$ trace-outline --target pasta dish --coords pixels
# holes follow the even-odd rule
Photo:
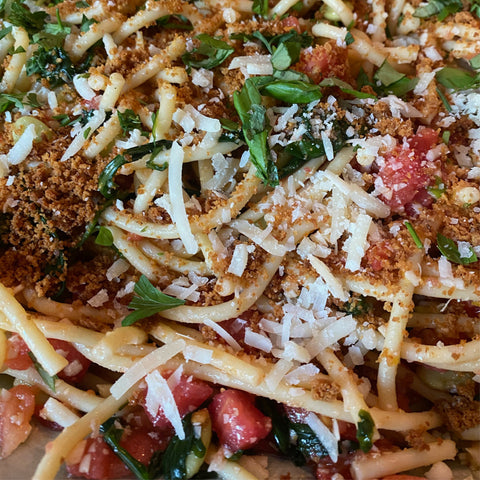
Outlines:
[[[306,469],[318,480],[451,479],[453,461],[475,471],[480,461],[480,4],[478,0],[191,0],[2,0],[0,40],[0,207],[0,367],[9,387],[0,390],[0,458],[6,458],[40,424],[58,431],[32,476],[36,480],[54,479],[61,467],[72,477],[94,479],[127,478],[151,479],[215,478],[249,480],[269,478],[268,461],[278,456]]]

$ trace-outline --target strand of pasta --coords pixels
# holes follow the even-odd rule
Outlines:
[[[85,156],[89,158],[93,158],[100,154],[104,150],[105,150],[115,137],[121,134],[121,128],[119,118],[116,112],[109,120],[107,120],[103,126],[101,126],[96,136],[91,139],[87,147],[84,151]]]
[[[155,338],[166,344],[176,340],[181,339],[186,343],[186,349],[190,349],[190,353],[194,353],[196,349],[200,349],[201,352],[212,366],[233,377],[238,378],[247,383],[253,385],[257,385],[264,379],[264,373],[261,368],[256,367],[236,356],[215,347],[194,340],[178,333],[172,328],[164,324],[159,323],[149,330],[150,334]]]
[[[38,297],[33,289],[27,288],[21,291],[28,307],[42,314],[58,318],[67,318],[73,321],[81,322],[85,320],[91,321],[92,320],[99,324],[111,323],[118,317],[118,313],[112,310],[94,308],[87,305],[82,305],[74,306],[70,304],[57,302],[46,297]]]
[[[12,92],[23,68],[27,59],[27,51],[29,44],[29,38],[27,32],[21,27],[14,26],[12,32],[14,39],[14,53],[12,54],[9,62],[5,69],[2,80],[0,84],[0,92],[4,92],[8,93]]]
[[[356,480],[369,480],[375,478],[382,478],[387,475],[410,470],[426,465],[431,465],[437,462],[454,458],[457,452],[455,444],[452,440],[444,440],[440,439],[428,444],[428,448],[420,450],[412,448],[405,449],[393,452],[382,452],[380,455],[376,454],[372,454],[355,458],[351,465],[351,470]]]
[[[123,395],[117,398],[111,396],[104,400],[96,407],[81,418],[69,427],[65,428],[49,445],[44,456],[38,465],[34,474],[32,480],[53,480],[60,467],[62,461],[68,454],[83,438],[89,434],[119,410],[128,400],[132,393],[133,389],[126,391]]]
[[[113,34],[113,38],[116,43],[120,44],[129,36],[141,29],[149,26],[161,17],[171,14],[180,14],[186,17],[195,26],[202,18],[197,9],[187,3],[181,2],[161,2],[147,1],[144,5],[144,9],[140,10],[121,25],[119,29]]]
[[[310,391],[287,386],[281,382],[272,390],[263,382],[257,386],[242,382],[209,365],[200,365],[193,361],[184,363],[184,372],[193,375],[198,378],[232,388],[237,388],[256,395],[272,399],[280,403],[297,407],[323,415],[352,423],[354,420],[351,415],[344,410],[343,403],[337,400],[325,401],[314,399]],[[439,426],[443,423],[440,415],[433,411],[419,412],[385,411],[373,406],[370,411],[377,428],[395,431],[406,431],[424,428],[431,429]],[[180,360],[174,359],[162,368],[169,369],[176,368],[179,364]]]
[[[125,93],[137,87],[156,75],[164,68],[169,66],[171,62],[179,58],[185,52],[185,40],[180,37],[176,37],[165,49],[164,51],[155,55],[148,61],[142,64],[132,73],[127,78],[121,93]]]
[[[412,283],[402,278],[399,287],[399,291],[395,296],[385,335],[384,345],[380,356],[377,379],[377,386],[380,407],[386,410],[394,410],[398,409],[396,387],[396,377],[397,367],[400,360],[401,347],[410,311],[412,310],[412,300],[414,288]]]
[[[329,6],[338,16],[345,27],[350,27],[354,21],[354,17],[352,9],[345,3],[341,0],[322,0],[324,4]]]
[[[75,387],[60,379],[55,379],[55,391],[51,390],[45,383],[36,370],[32,366],[29,369],[23,370],[6,369],[2,372],[25,383],[39,388],[50,396],[67,404],[74,408],[83,412],[89,412],[98,406],[102,399],[94,394]]]
[[[87,32],[82,32],[78,35],[74,35],[72,34],[67,37],[65,43],[65,49],[72,59],[72,60],[77,61],[85,54],[88,49],[101,39],[105,33],[111,33],[117,30],[122,25],[123,21],[122,15],[115,14],[97,23],[93,23]]]
[[[385,2],[382,0],[372,0],[372,25],[374,26],[374,30],[372,34],[372,41],[379,43],[384,43],[386,39],[385,28],[386,30],[386,24],[385,20],[387,16],[385,9]]]
[[[358,388],[358,379],[352,370],[348,369],[337,357],[331,348],[326,348],[317,355],[317,358],[335,383],[340,386],[345,410],[350,413],[356,424],[360,421],[359,411],[362,410],[369,412],[369,408],[366,403],[362,394]]]
[[[200,276],[211,275],[213,272],[211,265],[207,262],[195,261],[179,257],[170,252],[162,250],[148,240],[143,240],[138,243],[138,247],[142,253],[160,265],[168,266],[169,269],[183,274],[188,274],[189,272],[193,272]],[[199,241],[200,247],[202,243]]]
[[[32,320],[28,318],[27,314],[22,306],[5,286],[0,283],[0,312],[21,336],[31,351],[42,366],[50,375],[54,375],[67,366],[68,362],[65,358],[58,354]]]

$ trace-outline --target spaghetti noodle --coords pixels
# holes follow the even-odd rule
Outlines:
[[[480,249],[480,5],[475,1],[409,1],[278,0],[54,1],[8,0],[1,4],[0,161],[1,246],[0,267],[0,366],[11,387],[0,392],[0,457],[7,456],[28,437],[35,401],[37,419],[63,430],[48,446],[32,478],[40,480],[54,479],[63,462],[71,475],[92,478],[189,478],[214,472],[222,478],[265,479],[266,452],[312,468],[317,479],[392,479],[399,473],[428,474],[428,478],[448,478],[452,459],[476,469],[480,437],[479,261]]]

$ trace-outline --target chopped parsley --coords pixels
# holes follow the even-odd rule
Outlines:
[[[185,304],[185,301],[167,295],[155,288],[147,278],[146,276],[142,275],[134,288],[135,295],[128,307],[135,310],[122,320],[122,326],[129,326],[141,319],[149,317],[159,312]]]
[[[139,116],[131,109],[127,109],[123,112],[118,111],[118,115],[119,121],[123,134],[126,134],[131,131],[137,129],[143,132],[142,128],[143,126]]]
[[[157,24],[163,28],[168,29],[176,29],[189,31],[193,30],[193,26],[189,20],[189,19],[182,15],[167,15],[157,19]]]
[[[12,108],[16,108],[20,109],[27,105],[35,108],[40,106],[39,101],[38,103],[37,95],[33,93],[28,93],[26,96],[24,93],[16,94],[0,93],[0,114]]]
[[[71,33],[71,27],[67,26],[64,25],[61,20],[59,13],[59,9],[57,7],[56,12],[57,23],[50,23],[46,24],[44,29],[46,33],[57,36],[63,36],[63,37]]]
[[[83,14],[82,16],[82,20],[80,28],[81,33],[82,32],[88,32],[92,24],[95,24],[99,22],[93,18],[90,18],[90,19]]]
[[[6,19],[15,26],[24,28],[30,36],[43,30],[48,14],[43,11],[31,12],[27,6],[18,0],[14,0],[10,6],[10,12]]]
[[[268,12],[268,0],[253,0],[252,7],[252,12],[262,16],[266,16]]]
[[[478,87],[480,84],[480,74],[474,74],[462,68],[450,67],[445,67],[435,73],[436,80],[445,87],[454,90],[464,90]]]

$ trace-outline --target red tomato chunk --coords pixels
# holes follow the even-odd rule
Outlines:
[[[35,396],[31,387],[24,385],[20,385],[14,387],[9,390],[3,389],[0,390],[0,458],[4,458],[13,452],[20,444],[26,440],[31,430],[30,422],[35,406]]]
[[[209,407],[209,411],[212,418],[212,427],[218,436],[222,444],[232,452],[249,449],[259,441],[263,439],[270,433],[272,426],[270,418],[265,416],[254,406],[253,397],[245,392],[229,389],[217,394],[213,399]]]
[[[395,212],[402,212],[407,204],[416,201],[425,205],[429,198],[426,188],[434,183],[435,173],[438,169],[433,161],[427,159],[427,154],[438,142],[438,133],[430,128],[422,128],[403,145],[398,147],[385,156],[385,164],[380,168],[379,175],[389,193],[382,196],[382,200]]]
[[[79,352],[75,348],[71,343],[62,340],[48,339],[50,343],[58,353],[66,358],[69,363],[63,370],[58,373],[59,378],[71,383],[77,383],[83,378],[91,362]],[[14,334],[9,337],[7,344],[7,356],[5,363],[8,368],[19,370],[26,370],[34,365],[29,355],[29,348],[20,335]]]
[[[104,480],[131,477],[132,473],[101,437],[96,437],[87,439],[78,446],[67,458],[67,469],[70,475],[83,477],[92,480]],[[125,430],[119,445],[127,450],[136,460],[147,466],[153,454],[157,451],[162,451],[166,448],[169,438],[164,435],[151,429],[141,428]]]
[[[183,418],[187,414],[196,410],[212,395],[213,389],[206,383],[200,380],[182,375],[177,385],[173,388],[172,393],[181,417]],[[145,391],[139,399],[139,403],[144,407],[147,415],[155,427],[161,429],[171,428],[171,424],[165,415],[161,406],[155,417],[146,409],[145,402],[145,396],[147,392]]]

